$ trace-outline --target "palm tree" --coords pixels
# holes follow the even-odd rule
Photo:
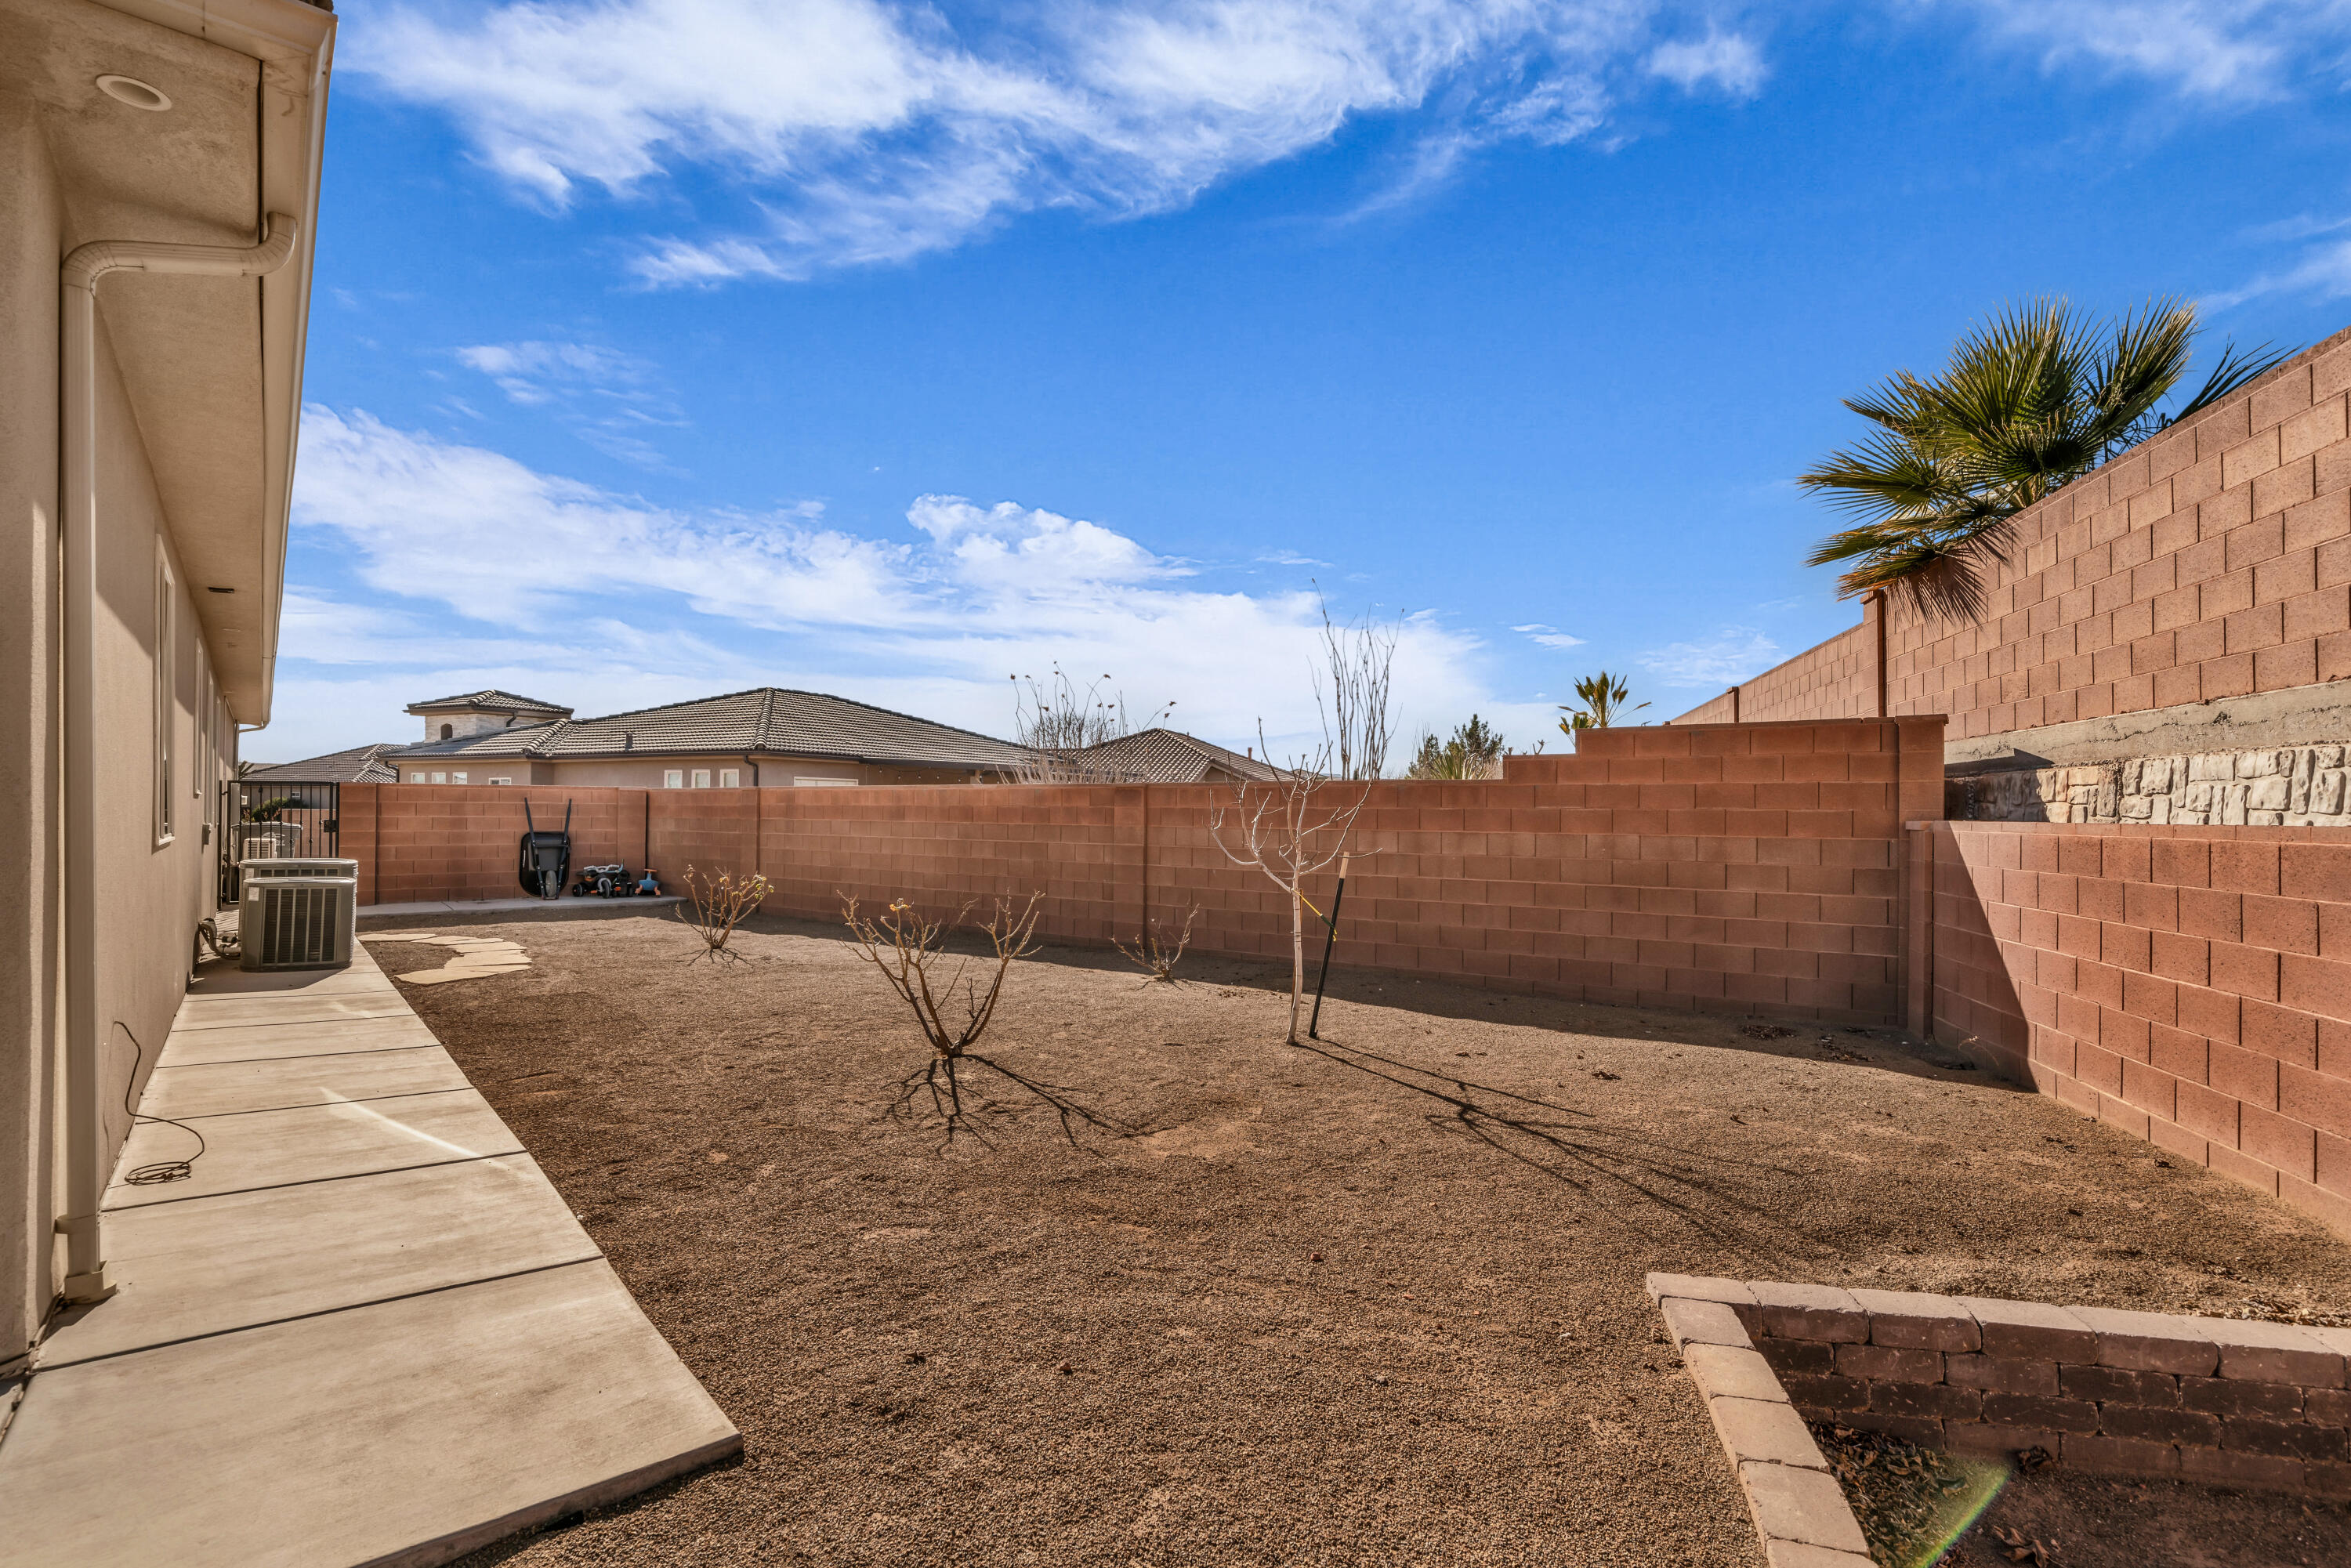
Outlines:
[[[1823,540],[1807,563],[1855,562],[1838,580],[1841,598],[1898,587],[1923,612],[1958,618],[1982,615],[1984,562],[2004,560],[2013,516],[2117,454],[2228,394],[2291,355],[2226,348],[2199,392],[2169,413],[2158,408],[2187,373],[2198,327],[2193,304],[2160,299],[2113,324],[2080,319],[2064,300],[2043,298],[2010,308],[1959,340],[1941,376],[1925,381],[1905,371],[1845,405],[1881,427],[1796,481],[1859,521]]]
[[[1566,716],[1558,722],[1560,730],[1571,736],[1582,729],[1611,727],[1623,713],[1636,712],[1650,706],[1646,701],[1627,709],[1622,706],[1629,695],[1629,684],[1604,670],[1593,676],[1577,680],[1573,690],[1583,706],[1581,710],[1559,704]]]

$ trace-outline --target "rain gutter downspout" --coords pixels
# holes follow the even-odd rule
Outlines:
[[[114,1292],[100,1246],[99,1207],[106,1183],[97,1010],[98,837],[94,813],[97,767],[96,611],[99,526],[96,466],[96,296],[99,278],[117,270],[255,277],[276,271],[292,256],[298,224],[286,214],[270,213],[262,243],[247,248],[150,242],[95,241],[77,247],[60,267],[62,508],[64,518],[65,877],[67,957],[67,1212],[57,1223],[68,1239],[67,1300],[77,1303],[101,1301]]]

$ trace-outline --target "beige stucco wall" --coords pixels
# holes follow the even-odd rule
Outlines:
[[[0,321],[10,347],[0,367],[0,879],[18,916],[0,924],[0,1365],[31,1343],[63,1278],[62,1242],[52,1231],[63,1195],[60,843],[57,268],[63,252],[88,236],[73,233],[47,148],[25,100],[0,93],[0,210],[11,214],[0,259]],[[208,689],[196,608],[170,538],[147,454],[108,339],[100,288],[96,455],[99,505],[97,634],[99,907],[97,999],[108,1168],[128,1134],[136,1036],[150,1070],[183,996],[194,924],[210,909],[211,852],[204,824],[222,768],[216,751],[199,757],[200,737],[225,739],[223,725],[197,722]],[[172,562],[176,691],[171,694],[175,834],[159,845],[153,829],[158,546]]]
[[[666,770],[684,771],[689,783],[695,769],[708,770],[716,789],[721,770],[732,768],[740,774],[740,788],[791,786],[798,779],[819,778],[867,786],[903,784],[947,784],[971,782],[974,776],[964,770],[909,768],[817,759],[705,755],[697,757],[600,758],[559,761],[495,760],[445,758],[398,762],[401,783],[431,782],[431,774],[465,772],[467,784],[481,785],[501,777],[517,783],[663,789]]]
[[[0,317],[10,349],[0,359],[0,879],[17,917],[0,923],[0,1365],[26,1348],[56,1289],[49,1235],[55,1207],[50,1138],[61,1093],[61,1062],[56,1054],[62,914],[58,888],[57,692],[53,680],[57,634],[57,271],[63,219],[56,179],[28,103],[0,94]]]

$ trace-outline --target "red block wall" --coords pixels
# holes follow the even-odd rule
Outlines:
[[[2118,827],[2074,824],[1937,822],[1933,827],[1933,1000],[1937,1033],[2085,1112],[2351,1228],[2351,843],[2330,829]]]
[[[1940,810],[1941,724],[1928,719],[1586,731],[1574,756],[1511,758],[1507,780],[1457,783],[1384,781],[1372,786],[1358,821],[1338,961],[1524,990],[1653,1006],[1769,1011],[1866,1023],[1901,1018],[1903,823]],[[650,860],[674,889],[686,868],[765,873],[778,889],[769,908],[831,921],[846,894],[875,905],[903,895],[933,911],[1042,891],[1041,931],[1058,939],[1099,942],[1200,909],[1199,950],[1277,957],[1289,952],[1285,895],[1257,870],[1234,865],[1217,846],[1211,814],[1238,811],[1230,791],[1206,786],[947,786],[676,792],[391,786],[346,791],[345,817],[362,818],[372,793],[381,830],[344,841],[361,860],[369,902],[513,896],[519,798],[578,801],[575,859]],[[1326,872],[1307,891],[1324,908],[1336,876]]]
[[[2008,561],[1988,570],[1989,609],[1980,622],[1957,622],[1922,616],[1897,595],[1887,603],[1884,675],[1887,713],[1947,713],[1952,737],[1968,737],[2351,678],[2351,330],[2345,330],[2191,419],[2132,449],[2016,517]],[[1741,719],[1826,717],[1876,712],[1876,634],[1865,622],[1742,685]]]

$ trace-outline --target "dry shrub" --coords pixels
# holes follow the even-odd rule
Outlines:
[[[989,917],[975,926],[988,938],[991,954],[979,959],[959,958],[942,985],[933,975],[945,955],[945,939],[952,926],[967,925],[974,904],[966,904],[953,923],[924,919],[904,898],[894,899],[881,916],[862,915],[857,900],[841,894],[844,920],[864,956],[912,1011],[932,1051],[926,1067],[901,1081],[889,1114],[904,1115],[917,1094],[928,1092],[933,1111],[943,1120],[947,1143],[964,1132],[987,1147],[992,1143],[967,1117],[964,1065],[984,1066],[1048,1104],[1059,1114],[1064,1135],[1073,1143],[1078,1122],[1110,1130],[1114,1124],[1077,1103],[1064,1086],[1037,1082],[973,1050],[990,1025],[1013,964],[1034,950],[1032,939],[1042,894],[1035,894],[1017,911],[1008,899],[997,899]],[[984,991],[972,970],[976,962],[988,982]]]
[[[738,924],[757,908],[774,889],[762,873],[737,882],[730,873],[721,873],[715,881],[697,882],[695,869],[689,863],[684,880],[687,902],[678,907],[678,915],[705,944],[703,951],[694,956],[695,959],[737,958],[727,947],[728,939]]]
[[[1171,946],[1161,936],[1159,922],[1155,918],[1131,946],[1113,936],[1113,946],[1145,972],[1143,983],[1176,983],[1173,971],[1181,957],[1201,911],[1197,905],[1192,906]]]

